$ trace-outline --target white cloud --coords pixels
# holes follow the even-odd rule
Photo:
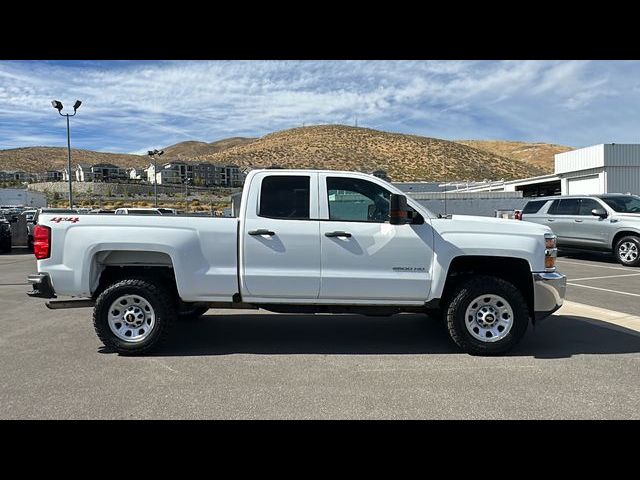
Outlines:
[[[639,107],[637,82],[628,84],[640,71],[638,62],[531,61],[326,61],[226,61],[222,62],[174,61],[168,62],[94,62],[81,67],[39,62],[0,62],[0,147],[31,138],[60,138],[58,143],[66,141],[63,122],[49,104],[53,97],[70,106],[77,97],[84,101],[72,124],[72,138],[83,148],[101,149],[106,145],[122,145],[121,151],[142,151],[140,146],[151,144],[160,147],[188,139],[211,141],[230,135],[259,136],[274,130],[315,123],[351,123],[357,114],[360,125],[452,138],[525,136],[529,139],[570,143],[599,128],[596,118],[580,118],[580,111],[607,101],[626,107]],[[622,118],[616,123],[623,136],[635,130],[635,124],[628,118]],[[17,117],[22,121],[10,127]]]

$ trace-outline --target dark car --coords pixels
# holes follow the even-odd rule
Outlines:
[[[0,252],[5,253],[10,253],[12,246],[11,227],[10,222],[6,219],[4,215],[0,215]]]

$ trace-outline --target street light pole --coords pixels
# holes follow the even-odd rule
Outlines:
[[[156,209],[158,206],[157,183],[157,166],[156,155],[160,156],[165,152],[163,151],[159,151],[156,149],[152,151],[148,151],[148,155],[149,155],[153,162],[154,168],[154,189],[155,205]]]
[[[63,107],[62,103],[56,100],[51,101],[53,108],[57,109],[59,114],[66,117],[67,129],[68,153],[68,177],[69,199],[69,209],[73,208],[73,203],[71,163],[70,133],[70,125],[69,116],[75,116],[82,102],[77,99],[73,107],[74,111],[74,114],[62,114]]]

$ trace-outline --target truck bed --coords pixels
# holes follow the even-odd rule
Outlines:
[[[56,294],[89,297],[97,286],[99,275],[104,268],[112,266],[134,266],[142,263],[171,268],[178,272],[190,272],[176,277],[178,291],[184,301],[229,301],[238,290],[237,269],[237,239],[238,219],[229,217],[217,217],[193,215],[163,216],[96,214],[63,214],[47,213],[40,216],[37,223],[51,228],[51,238],[52,250],[49,258],[38,261],[38,271],[47,270],[55,273],[52,277]]]

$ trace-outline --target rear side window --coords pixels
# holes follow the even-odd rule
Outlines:
[[[523,214],[530,214],[537,213],[547,201],[548,200],[539,200],[537,201],[529,201],[526,205],[522,211]]]
[[[279,176],[275,175],[264,178],[261,185],[259,215],[265,217],[283,219],[310,219],[310,208],[309,204],[310,194],[310,176]]]
[[[547,212],[552,215],[578,215],[579,211],[579,199],[564,199],[560,200],[555,200]]]

